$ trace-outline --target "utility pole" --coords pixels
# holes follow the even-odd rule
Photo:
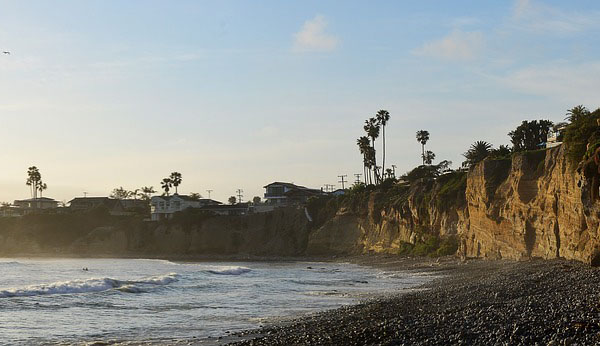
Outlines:
[[[357,178],[356,179],[355,184],[357,184],[361,183],[360,177],[361,179],[362,174],[358,173],[353,175]]]
[[[88,193],[89,192],[85,192],[84,190],[83,195],[84,193],[84,198],[86,198]]]
[[[341,180],[337,182],[341,183],[342,187],[342,190],[346,189],[345,188],[345,184],[347,181],[346,182],[345,177],[347,177],[347,175],[340,175],[338,176]]]
[[[208,195],[208,199],[212,198],[211,197],[211,192],[214,190],[210,189],[205,190],[207,191]]]
[[[393,170],[393,176],[395,179],[396,175],[396,165],[391,165]]]
[[[243,194],[243,190],[242,189],[238,189],[237,192],[238,199],[238,203],[242,203]]]

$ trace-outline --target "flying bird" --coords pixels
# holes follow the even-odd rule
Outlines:
[[[8,51],[4,51],[1,53],[8,55],[10,55],[10,52]]]

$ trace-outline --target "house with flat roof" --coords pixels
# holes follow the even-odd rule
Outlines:
[[[320,189],[315,189],[284,182],[274,182],[264,186],[265,190],[264,198],[267,204],[278,206],[296,205],[305,203],[310,197],[322,195],[325,193]]]
[[[83,211],[90,210],[98,208],[106,208],[111,215],[126,215],[130,214],[125,209],[120,200],[107,197],[77,197],[69,201],[69,209],[73,211]]]
[[[33,210],[55,209],[58,208],[58,204],[59,202],[51,198],[45,197],[41,197],[37,198],[33,198],[21,200],[16,200],[13,202],[13,206],[21,210],[25,213],[27,213]]]
[[[151,199],[151,221],[158,221],[173,218],[174,213],[182,211],[188,208],[200,208],[208,206],[213,206],[222,204],[222,203],[211,199],[195,198],[185,195],[175,194],[171,196],[153,196]]]

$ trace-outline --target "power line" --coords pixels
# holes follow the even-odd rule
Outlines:
[[[243,190],[242,189],[238,189],[237,192],[238,199],[238,203],[242,203],[243,194]]]
[[[342,184],[342,190],[346,189],[345,188],[345,184],[347,181],[346,182],[345,177],[347,177],[347,175],[338,175],[338,177],[342,180],[338,181],[338,182]]]
[[[214,190],[210,189],[205,190],[207,191],[208,195],[208,199],[212,198],[211,197],[211,192]]]

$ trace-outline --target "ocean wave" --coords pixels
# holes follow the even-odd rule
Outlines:
[[[100,292],[113,289],[117,289],[123,292],[134,293],[140,293],[145,291],[140,285],[165,285],[177,281],[178,274],[174,273],[170,273],[165,275],[150,277],[138,280],[129,281],[125,281],[109,278],[94,278],[82,280],[73,280],[44,284],[32,285],[20,288],[12,288],[4,290],[0,290],[0,298],[24,297],[59,294],[71,294]]]
[[[25,264],[20,262],[14,261],[9,261],[5,262],[0,262],[0,266],[18,266],[25,265]]]
[[[207,270],[208,273],[219,275],[240,275],[251,271],[251,269],[246,267],[234,266],[229,266],[227,267],[221,267],[213,269]]]

